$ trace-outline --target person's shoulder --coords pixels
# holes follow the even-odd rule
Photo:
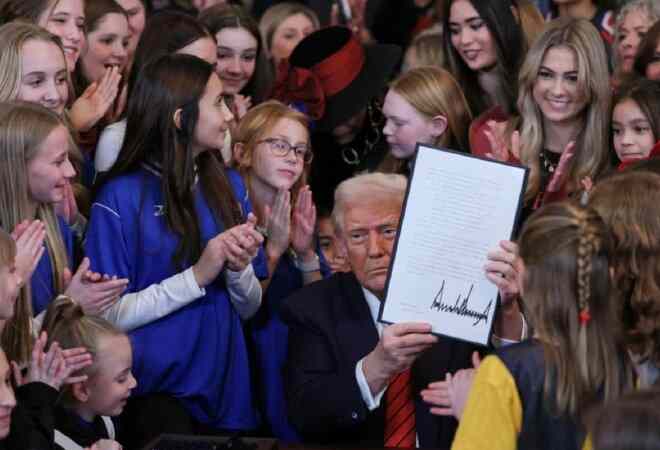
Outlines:
[[[543,345],[535,339],[529,339],[519,343],[499,348],[495,354],[503,363],[512,375],[517,379],[532,379],[537,381],[542,380],[545,372],[544,355]]]
[[[282,310],[283,317],[295,320],[305,317],[309,318],[316,317],[327,317],[335,306],[337,302],[347,298],[352,296],[356,288],[359,290],[359,284],[352,273],[342,273],[338,272],[329,277],[304,286],[285,299]]]
[[[160,189],[160,177],[151,173],[145,169],[138,169],[112,178],[102,185],[99,190],[95,201],[114,197],[127,200],[131,198],[137,197],[137,193],[141,190],[148,189],[152,187]]]

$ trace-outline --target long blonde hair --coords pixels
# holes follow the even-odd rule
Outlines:
[[[608,115],[610,110],[611,93],[606,52],[602,39],[595,27],[588,20],[578,19],[557,19],[549,24],[544,32],[538,37],[529,51],[522,65],[519,76],[519,85],[518,108],[521,118],[511,122],[510,131],[518,125],[521,138],[520,160],[530,171],[525,199],[528,202],[534,199],[541,189],[541,180],[539,154],[544,147],[545,139],[543,115],[533,96],[533,90],[544,58],[549,49],[556,47],[565,47],[573,51],[576,59],[578,76],[577,85],[578,92],[582,92],[585,105],[580,118],[582,125],[575,141],[576,151],[570,163],[570,168],[567,177],[567,185],[569,192],[579,189],[581,180],[587,176],[594,180],[608,167],[609,161],[608,149],[609,123]]]
[[[520,238],[520,255],[524,263],[523,288],[523,301],[536,337],[543,347],[545,364],[545,394],[550,410],[560,414],[574,415],[603,395],[605,402],[618,397],[626,386],[630,387],[632,377],[617,312],[618,298],[610,277],[610,256],[612,252],[612,240],[608,229],[598,214],[592,210],[567,201],[549,204],[536,211],[525,223]]]
[[[40,150],[42,144],[54,129],[60,126],[66,128],[60,117],[55,113],[39,105],[24,102],[0,103],[0,190],[0,225],[9,232],[24,220],[40,219],[45,225],[46,230],[45,245],[51,260],[55,291],[63,292],[62,276],[68,264],[68,259],[57,217],[51,204],[38,203],[34,217],[34,204],[30,196],[27,168],[29,161],[35,157]],[[14,318],[7,323],[0,339],[3,348],[11,360],[24,362],[29,359],[32,342],[30,331],[32,315],[30,283],[26,283],[22,289],[17,303]],[[71,139],[70,146],[76,146]]]
[[[26,42],[31,40],[35,40],[54,44],[58,49],[66,68],[66,61],[60,38],[40,27],[26,22],[17,21],[8,23],[0,27],[0,101],[11,101],[17,99],[21,83],[22,73],[21,74],[22,62],[22,49]],[[67,70],[67,76],[69,95],[69,101],[72,101],[72,86],[70,77]]]
[[[448,71],[435,67],[418,67],[403,74],[391,83],[390,88],[400,95],[422,115],[429,119],[441,115],[447,119],[447,129],[433,144],[437,146],[447,147],[463,151],[469,151],[468,130],[472,117],[466,98],[455,79]]]

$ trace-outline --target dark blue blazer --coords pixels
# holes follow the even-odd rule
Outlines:
[[[385,396],[377,410],[369,411],[362,398],[355,376],[355,367],[358,361],[373,350],[379,339],[377,331],[360,285],[353,274],[338,273],[329,278],[304,287],[286,300],[282,310],[282,316],[289,327],[289,347],[284,376],[290,419],[303,436],[305,442],[338,446],[383,447]],[[443,380],[447,373],[471,366],[471,353],[478,347],[442,337],[439,342],[419,357],[412,367],[412,377],[416,406],[416,428],[420,447],[449,448],[457,425],[455,419],[431,415],[427,404],[422,401],[418,392],[433,381]]]

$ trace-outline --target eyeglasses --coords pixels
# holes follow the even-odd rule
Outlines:
[[[260,141],[257,143],[267,143],[273,155],[280,157],[285,157],[289,155],[290,151],[293,151],[297,159],[302,160],[305,164],[309,164],[314,157],[307,144],[301,144],[294,146],[285,140],[278,138],[268,138]]]

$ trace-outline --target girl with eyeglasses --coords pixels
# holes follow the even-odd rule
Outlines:
[[[238,170],[246,180],[249,196],[267,236],[265,248],[270,278],[262,282],[264,290],[264,305],[251,322],[251,336],[255,344],[258,384],[261,391],[263,411],[266,422],[275,436],[288,442],[298,440],[297,434],[288,422],[284,399],[284,390],[281,373],[286,357],[288,331],[278,315],[282,300],[303,285],[321,279],[321,264],[315,245],[314,233],[316,218],[316,209],[312,201],[312,192],[306,184],[306,174],[312,158],[307,117],[277,101],[268,101],[248,111],[241,121],[237,130],[234,154]]]

